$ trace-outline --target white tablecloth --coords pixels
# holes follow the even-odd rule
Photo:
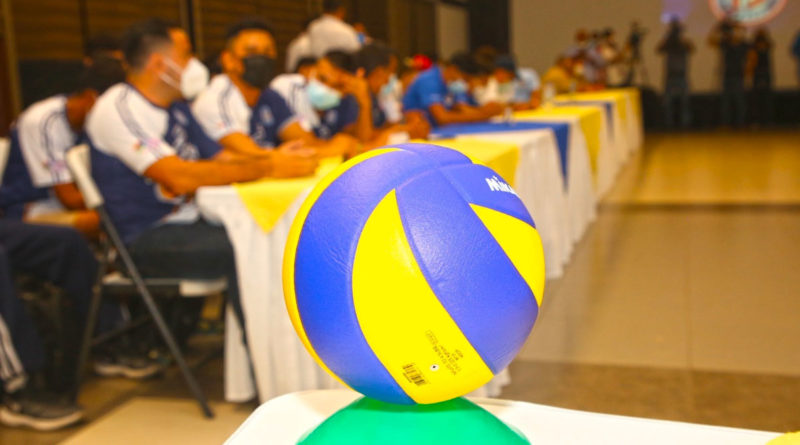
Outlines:
[[[483,133],[465,135],[458,138],[493,141],[512,142],[520,147],[520,161],[516,171],[515,189],[533,216],[542,240],[545,253],[546,275],[549,279],[560,277],[571,255],[574,243],[581,237],[595,216],[596,212],[590,165],[584,137],[570,126],[570,144],[568,148],[568,177],[566,191],[555,136],[552,130],[546,129]]]
[[[606,111],[606,107],[610,107],[611,122],[606,121],[606,128],[609,132],[608,137],[616,160],[619,165],[624,164],[630,154],[633,150],[633,141],[629,141],[630,135],[627,120],[623,121],[621,113],[616,100],[581,100],[557,99],[557,103],[561,105],[596,106],[602,109],[606,120],[610,116]],[[629,111],[631,106],[628,106]]]
[[[528,403],[478,398],[473,401],[525,435],[532,444],[539,445],[557,444],[562,445],[602,445],[678,445],[763,445],[780,435],[775,433],[601,414],[556,408]],[[272,400],[258,408],[227,441],[225,445],[252,445],[268,443],[272,445],[295,445],[298,439],[340,409],[359,398],[359,394],[345,390],[333,390],[291,394]]]
[[[595,183],[596,197],[599,198],[605,195],[610,189],[614,182],[615,177],[622,165],[622,161],[618,159],[616,152],[610,139],[605,111],[599,106],[597,107],[601,114],[602,122],[600,126],[598,138],[600,146],[596,161]],[[569,124],[570,128],[570,140],[582,140],[585,147],[586,145],[586,135],[584,135],[580,122],[580,116],[575,115],[553,114],[552,115],[544,114],[540,116],[526,116],[518,119],[522,121],[547,122],[560,122]]]
[[[224,225],[233,246],[236,259],[241,301],[244,312],[248,343],[247,348],[241,343],[241,331],[230,309],[226,316],[225,365],[225,397],[227,401],[240,402],[249,400],[257,395],[262,402],[280,395],[303,390],[335,388],[342,387],[315,363],[300,341],[293,328],[284,303],[281,276],[283,252],[291,224],[305,195],[299,197],[270,232],[266,234],[256,223],[232,186],[204,187],[198,190],[197,202],[202,214],[207,220]],[[479,396],[496,396],[511,379],[505,369],[486,385],[472,394]]]

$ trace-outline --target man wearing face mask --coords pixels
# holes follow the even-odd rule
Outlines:
[[[483,121],[502,113],[503,108],[496,104],[490,104],[481,108],[461,105],[457,106],[457,98],[462,97],[468,92],[467,76],[475,71],[475,64],[470,56],[465,53],[455,53],[447,63],[435,66],[419,74],[410,85],[403,98],[403,105],[404,113],[415,112],[424,112],[431,124],[435,126],[458,123]]]
[[[114,84],[124,80],[124,71],[119,61],[102,56],[85,68],[78,89],[70,95],[57,95],[33,104],[22,113],[11,130],[10,145],[11,151],[0,191],[0,210],[7,218],[20,219],[35,223],[45,223],[72,226],[88,236],[96,235],[99,222],[95,213],[86,209],[80,193],[74,183],[65,162],[66,151],[78,143],[84,130],[84,122],[98,95]]]
[[[321,140],[329,140],[332,144],[341,139],[353,140],[359,136],[358,129],[369,111],[366,86],[355,77],[355,60],[351,54],[336,50],[328,53],[304,74],[286,74],[277,76],[269,86],[284,99],[298,119],[301,127]],[[368,142],[368,134],[366,139],[357,138],[362,142]],[[365,107],[360,106],[360,102],[366,103]]]
[[[87,135],[91,145],[92,174],[105,200],[106,209],[144,277],[211,278],[225,277],[228,282],[228,297],[239,318],[243,320],[238,298],[238,284],[233,252],[224,228],[210,224],[200,217],[196,207],[188,198],[200,187],[249,181],[268,176],[293,176],[311,174],[317,162],[306,154],[297,153],[274,156],[270,151],[262,157],[241,162],[228,162],[217,160],[187,160],[180,156],[181,131],[174,130],[181,125],[180,118],[170,112],[170,107],[192,89],[184,85],[184,78],[192,77],[191,51],[180,42],[182,33],[160,20],[152,19],[132,25],[123,36],[123,48],[129,69],[126,83],[115,85],[99,98],[87,121]]]
[[[496,59],[492,77],[487,88],[487,100],[511,105],[516,110],[526,110],[538,107],[541,101],[540,78],[534,70],[529,68],[518,68],[512,55],[499,55]]]
[[[224,73],[214,77],[206,90],[201,93],[192,105],[192,111],[200,124],[209,136],[220,143],[230,155],[252,157],[275,156],[279,158],[291,154],[304,144],[323,156],[339,154],[353,150],[355,142],[352,138],[322,141],[302,126],[292,110],[278,93],[267,87],[274,74],[275,68],[276,45],[269,25],[261,21],[248,19],[240,22],[231,27],[227,34],[227,43],[221,58]],[[280,162],[276,160],[275,167],[280,169]]]
[[[374,42],[363,47],[356,55],[356,61],[358,68],[357,77],[363,79],[366,84],[370,101],[369,128],[370,132],[369,139],[378,141],[382,145],[387,143],[391,135],[399,133],[406,133],[410,137],[416,139],[425,139],[431,129],[426,119],[418,117],[405,123],[399,122],[391,122],[388,118],[388,113],[384,106],[386,97],[394,94],[395,83],[391,81],[392,77],[396,80],[393,69],[396,69],[396,58],[388,47],[382,44]]]

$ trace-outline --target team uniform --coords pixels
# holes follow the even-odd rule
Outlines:
[[[165,157],[179,156],[185,159],[208,158],[220,151],[220,146],[205,134],[185,102],[178,102],[166,109],[150,102],[131,85],[117,84],[105,92],[97,101],[87,120],[86,130],[91,146],[92,174],[105,200],[105,207],[143,276],[159,278],[212,279],[224,277],[228,284],[227,294],[240,322],[243,318],[238,296],[238,283],[233,251],[224,228],[213,225],[202,219],[194,202],[183,196],[173,196],[156,183],[144,176],[149,167]]]
[[[371,104],[371,111],[372,123],[374,128],[381,128],[388,123],[387,115],[379,98],[373,94],[370,94]]]
[[[418,75],[414,81],[410,84],[403,98],[403,107],[404,111],[419,111],[424,112],[429,121],[434,126],[438,125],[430,113],[429,108],[435,104],[440,104],[449,110],[454,105],[455,100],[449,92],[440,67],[434,66]]]
[[[297,67],[297,63],[303,58],[312,56],[311,45],[311,41],[308,32],[303,32],[289,43],[287,47],[286,58],[286,73],[293,73]]]
[[[24,216],[30,216],[64,210],[57,198],[50,192],[52,186],[74,182],[65,162],[65,153],[79,141],[79,135],[72,130],[66,116],[66,95],[57,95],[33,104],[20,115],[10,134],[10,153],[0,192],[0,207],[7,217],[20,219]]]
[[[298,121],[285,101],[278,93],[269,89],[263,90],[255,106],[251,108],[246,102],[243,96],[227,75],[221,74],[214,77],[207,88],[195,100],[192,105],[192,112],[202,128],[212,139],[218,141],[229,134],[242,133],[250,136],[256,144],[263,148],[273,148],[281,144],[280,134],[286,127]]]
[[[200,126],[195,122],[187,104],[179,101],[168,108],[160,107],[150,102],[129,84],[121,83],[112,87],[98,99],[87,119],[86,128],[88,138],[92,148],[92,174],[106,202],[105,206],[125,242],[130,242],[146,229],[160,222],[181,222],[197,220],[197,209],[183,197],[170,196],[158,185],[143,177],[143,173],[155,162],[165,157],[176,155],[188,160],[213,157],[219,150],[219,145],[204,134]]]
[[[478,103],[483,104],[491,102],[519,104],[529,103],[534,92],[539,90],[541,86],[541,80],[537,72],[530,68],[518,68],[516,71],[516,76],[507,90],[503,90],[495,78],[491,77],[488,82],[483,95],[478,99]]]
[[[309,25],[308,32],[310,40],[310,48],[313,55],[318,58],[322,58],[328,52],[334,50],[338,50],[351,53],[358,51],[361,47],[362,43],[358,34],[352,26],[343,21],[338,18],[328,14],[324,14]]]
[[[270,85],[270,89],[282,97],[299,120],[303,128],[314,133],[318,138],[326,140],[341,132],[358,119],[359,106],[355,98],[350,95],[344,96],[336,107],[324,111],[320,113],[312,106],[306,90],[306,78],[299,74],[285,74],[276,77]]]

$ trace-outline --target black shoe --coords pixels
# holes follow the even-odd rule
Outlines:
[[[121,376],[132,379],[144,379],[152,377],[162,371],[163,367],[160,363],[145,356],[126,354],[117,354],[112,357],[105,357],[94,361],[94,369],[97,374],[101,376],[108,377]]]
[[[74,404],[50,400],[40,397],[35,397],[24,391],[6,396],[0,410],[0,424],[11,427],[27,427],[41,431],[51,431],[71,425],[81,420],[84,414],[82,408]]]

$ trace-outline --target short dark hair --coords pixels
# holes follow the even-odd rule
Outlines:
[[[328,13],[332,13],[337,11],[344,6],[343,2],[340,0],[323,0],[323,12]]]
[[[251,30],[259,30],[267,32],[272,36],[274,36],[273,26],[267,22],[261,19],[255,18],[243,18],[230,26],[226,31],[225,37],[226,45],[230,45],[237,36],[244,31]]]
[[[324,55],[325,60],[326,59],[337,68],[341,69],[350,73],[355,73],[356,69],[356,65],[354,56],[350,53],[340,50],[331,50]]]
[[[88,38],[84,46],[84,55],[88,57],[93,58],[109,52],[121,50],[120,40],[116,37],[103,33],[96,34]]]
[[[471,55],[465,52],[457,52],[451,56],[447,63],[448,65],[452,65],[459,69],[464,74],[473,76],[480,74],[480,68]]]
[[[159,46],[168,45],[172,42],[169,33],[169,29],[175,27],[165,21],[157,18],[152,18],[131,25],[125,32],[122,39],[122,49],[124,53],[125,60],[132,69],[141,69],[144,65],[149,57]]]
[[[307,66],[316,64],[318,58],[311,56],[300,57],[293,68],[293,72],[296,73],[302,68]]]
[[[387,67],[390,65],[392,52],[388,47],[380,43],[371,43],[362,47],[355,55],[357,67],[363,69],[368,74],[379,67]]]
[[[125,80],[125,71],[120,61],[116,58],[101,55],[95,58],[92,64],[84,68],[79,77],[78,85],[74,92],[78,93],[87,90],[93,90],[100,94],[104,92],[110,87]]]

